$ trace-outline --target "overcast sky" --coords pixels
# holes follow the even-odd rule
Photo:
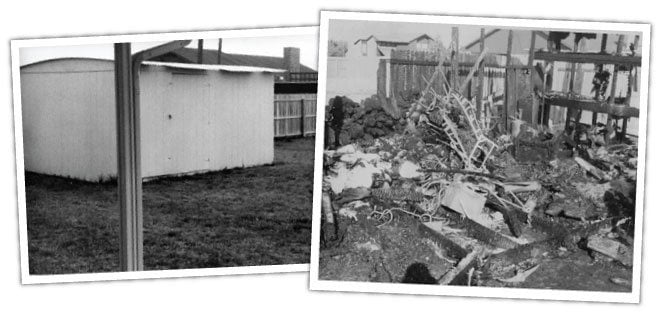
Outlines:
[[[365,38],[373,34],[382,38],[390,39],[395,41],[402,40],[409,41],[418,36],[426,34],[433,38],[442,42],[445,47],[449,45],[451,41],[451,31],[452,25],[432,23],[393,22],[383,21],[366,21],[344,20],[336,20],[334,19],[329,21],[329,39],[339,41],[344,41],[352,43],[361,38]],[[459,33],[459,43],[461,47],[468,43],[480,37],[480,27],[474,26],[460,26]],[[487,32],[492,28],[486,28]]]
[[[425,33],[436,40],[440,40],[445,47],[449,46],[451,42],[451,30],[452,26],[459,26],[459,44],[461,48],[472,42],[477,40],[480,36],[480,31],[483,26],[486,33],[496,28],[506,28],[506,27],[431,23],[354,20],[345,20],[333,19],[329,21],[329,28],[328,39],[338,41],[345,41],[349,43],[353,43],[357,40],[374,35],[384,40],[393,41],[409,41]],[[616,48],[616,37],[610,37],[607,50],[613,52]],[[573,46],[573,34],[569,38],[563,41],[565,45]],[[628,42],[632,42],[634,34],[625,32]],[[518,47],[520,49],[529,49],[528,39],[525,44]],[[547,44],[537,41],[536,48],[545,47]],[[524,31],[532,31],[526,27],[513,30]],[[592,51],[600,50],[599,43],[597,49],[593,49]],[[519,42],[514,37],[513,43]]]
[[[317,67],[318,38],[316,34],[303,35],[229,38],[223,38],[223,52],[232,53],[283,57],[283,47],[299,47],[301,51],[301,63],[314,69]],[[24,47],[20,49],[20,65],[23,65],[53,58],[70,57],[88,57],[108,59],[113,59],[113,44],[89,44],[87,45],[71,45],[51,47]],[[136,52],[165,42],[132,43],[132,51]],[[219,39],[206,39],[203,47],[210,49],[217,49]],[[197,48],[197,40],[193,40],[189,46]]]

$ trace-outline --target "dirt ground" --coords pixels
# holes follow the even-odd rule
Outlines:
[[[320,258],[319,275],[320,280],[337,280],[371,282],[403,282],[406,277],[407,269],[413,264],[418,263],[427,265],[430,277],[438,278],[452,267],[453,260],[445,257],[441,246],[430,239],[421,236],[415,219],[403,217],[394,220],[386,224],[367,218],[368,214],[361,213],[358,221],[342,221],[341,238],[341,244],[322,249]]]
[[[309,263],[313,177],[314,138],[275,141],[275,161],[272,165],[248,168],[241,168],[178,178],[166,178],[143,183],[144,241],[144,261],[146,270],[199,268]],[[30,274],[56,274],[106,272],[118,271],[119,238],[117,188],[115,183],[97,184],[26,172],[26,200],[28,231],[29,265]]]
[[[632,267],[593,251],[586,246],[586,238],[596,236],[605,237],[622,243],[631,249],[632,220],[617,229],[616,220],[634,216],[634,181],[622,177],[603,184],[584,172],[571,157],[526,162],[517,162],[503,151],[493,162],[493,174],[505,176],[518,173],[520,181],[536,180],[543,186],[538,192],[518,194],[524,200],[534,197],[538,204],[527,220],[520,224],[520,234],[514,237],[508,226],[502,221],[491,226],[489,231],[481,229],[472,221],[446,207],[439,207],[432,222],[412,214],[422,215],[419,201],[412,201],[414,194],[397,196],[396,192],[413,190],[423,178],[414,180],[398,178],[392,173],[390,196],[373,193],[379,189],[350,188],[343,190],[341,194],[332,194],[335,219],[339,224],[336,240],[322,240],[319,264],[319,280],[435,284],[459,263],[467,251],[483,248],[488,252],[473,265],[470,276],[464,276],[458,285],[531,288],[616,292],[630,292],[632,288]],[[362,157],[376,161],[359,160],[349,171],[373,164],[377,167],[397,154],[404,155],[403,161],[421,161],[417,155],[440,154],[435,144],[423,143],[418,136],[402,134],[380,139],[375,142],[359,142],[362,152],[333,157],[336,165],[342,158],[350,161]],[[380,219],[374,210],[389,210],[394,210],[392,220]],[[548,215],[555,204],[561,206],[563,213]],[[428,229],[427,223],[444,231],[439,235]],[[520,281],[515,279],[528,271],[529,275]],[[380,181],[380,174],[375,174],[374,185]],[[408,214],[394,209],[408,210]]]

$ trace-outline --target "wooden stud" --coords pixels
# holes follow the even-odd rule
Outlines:
[[[438,285],[454,285],[459,283],[462,281],[461,277],[465,277],[471,267],[476,267],[479,260],[485,254],[485,248],[479,246],[474,248],[468,255],[459,262],[457,266],[453,268],[442,276],[438,281]]]
[[[539,60],[553,61],[557,61],[575,63],[611,64],[641,66],[641,56],[610,55],[601,50],[601,53],[587,53],[574,51],[561,53],[541,51],[537,51],[535,54],[535,58]]]
[[[534,65],[535,51],[534,52],[535,47],[536,31],[531,31],[531,38],[528,59],[529,80],[529,84],[531,91],[532,95],[531,116],[531,124],[536,127],[538,120],[538,112],[539,112],[537,99],[534,93],[534,79],[536,72]]]
[[[484,49],[480,54],[474,63],[471,69],[463,82],[457,91],[462,94],[463,94],[467,93],[467,89],[474,75],[480,67],[487,52],[487,49]]]
[[[458,65],[459,59],[458,60],[459,54],[459,32],[458,27],[452,27],[452,44],[451,67],[451,88],[455,90],[459,85],[459,69]]]
[[[484,69],[484,60],[479,65],[477,77],[477,92],[476,90],[477,98],[477,118],[480,119],[482,115],[483,107],[483,95]],[[480,44],[480,53],[483,53],[485,48],[485,28],[481,28],[479,44]]]
[[[608,104],[610,105],[614,105],[616,96],[617,83],[618,77],[619,65],[615,64],[613,70],[610,97]],[[625,35],[621,34],[618,39],[617,44],[616,55],[621,55],[623,48],[624,43],[625,45]],[[612,126],[612,115],[608,115],[607,120],[607,130]],[[609,142],[609,132],[605,137],[605,143],[608,144]]]
[[[626,106],[630,106],[630,104],[632,93],[632,87],[634,83],[634,78],[632,74],[633,67],[629,67],[629,71],[627,91],[625,103]],[[627,134],[627,127],[629,118],[623,118],[621,133],[618,141],[623,141]],[[633,45],[633,49],[636,51],[638,49],[640,37],[639,35],[636,35],[634,39]]]
[[[602,34],[601,41],[601,48],[600,53],[602,54],[606,54],[607,52],[607,46],[608,34]],[[598,119],[598,115],[599,114],[592,112],[592,126],[593,126],[597,125]],[[598,93],[597,90],[596,93]]]
[[[574,89],[576,70],[577,70],[576,63],[571,63],[571,66],[569,82],[569,91],[572,95],[574,93]],[[565,132],[569,129],[571,121],[575,116],[578,109],[572,108],[567,108],[566,114],[565,127]],[[578,48],[579,40],[575,37],[574,42],[573,52],[577,52]],[[577,122],[579,122],[579,118],[575,120],[577,126]]]
[[[602,35],[601,44],[601,53],[605,54],[606,52],[607,54],[607,46],[608,38],[608,34],[604,34]]]
[[[514,75],[516,70],[506,69],[505,77],[505,90],[504,109],[504,113],[501,117],[502,119],[500,129],[501,132],[508,131],[510,126],[508,124],[509,120],[508,118],[515,113],[512,109],[513,103],[513,99],[512,95],[514,92],[515,87],[511,86],[512,81],[511,76],[512,72]],[[509,30],[507,44],[506,65],[510,67],[512,60],[512,52],[513,34],[513,30]]]

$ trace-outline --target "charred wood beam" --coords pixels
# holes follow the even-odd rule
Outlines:
[[[611,64],[626,66],[641,66],[641,56],[609,55],[611,54],[593,53],[567,52],[561,53],[552,53],[543,51],[539,51],[534,54],[535,59],[539,60],[554,61],[577,63]]]
[[[448,272],[444,274],[438,282],[438,284],[443,285],[453,285],[462,284],[467,282],[465,277],[469,274],[469,269],[477,267],[480,259],[485,253],[483,248],[476,248],[458,263],[459,264]]]
[[[591,111],[597,113],[603,113],[620,117],[639,117],[639,109],[631,106],[618,104],[609,104],[605,102],[599,102],[591,100],[579,100],[562,97],[549,97],[545,99],[546,104],[570,108],[576,108]]]
[[[485,173],[474,171],[465,170],[459,169],[434,169],[432,170],[424,170],[424,172],[434,173],[445,173],[462,174],[469,175],[480,176],[497,180],[504,181],[507,179],[496,175]]]

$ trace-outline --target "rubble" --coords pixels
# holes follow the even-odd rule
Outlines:
[[[518,272],[515,276],[509,278],[503,279],[498,278],[497,280],[504,283],[519,283],[523,282],[532,274],[538,269],[540,265],[536,265],[526,270]]]
[[[483,209],[486,202],[486,196],[483,195],[476,192],[467,185],[460,182],[454,182],[445,189],[441,203],[442,205],[463,215],[471,219],[479,219],[484,216]]]
[[[359,104],[343,96],[343,102],[345,109],[345,113],[344,121],[340,135],[340,143],[344,145],[352,143],[356,141],[370,141],[377,138],[391,134],[392,132],[402,130],[407,124],[406,119],[398,118],[392,112],[388,112],[381,102],[378,97],[374,96]],[[327,143],[334,144],[334,133],[330,127],[327,135],[331,140]],[[333,104],[331,99],[329,104]]]
[[[596,235],[588,237],[587,244],[587,248],[611,258],[616,260],[620,262],[624,265],[628,267],[632,267],[633,263],[633,257],[632,250],[622,243],[616,241],[608,238]]]
[[[347,113],[345,145],[336,150],[326,150],[324,156],[324,183],[340,216],[349,223],[338,224],[349,236],[356,235],[355,248],[372,254],[343,254],[337,257],[354,266],[364,261],[371,270],[369,280],[460,285],[518,285],[532,287],[541,286],[529,275],[556,271],[543,263],[560,263],[567,260],[600,254],[630,268],[632,264],[633,221],[622,221],[634,217],[637,154],[635,145],[604,145],[588,135],[569,135],[561,131],[534,128],[519,119],[514,120],[511,134],[492,133],[490,119],[478,118],[473,102],[451,89],[441,92],[428,88],[402,111],[408,111],[399,117],[400,108],[385,110],[375,96],[353,106]],[[357,271],[361,268],[343,268],[337,258],[320,268],[321,276],[330,279],[352,279],[355,274],[342,276],[335,274]]]

